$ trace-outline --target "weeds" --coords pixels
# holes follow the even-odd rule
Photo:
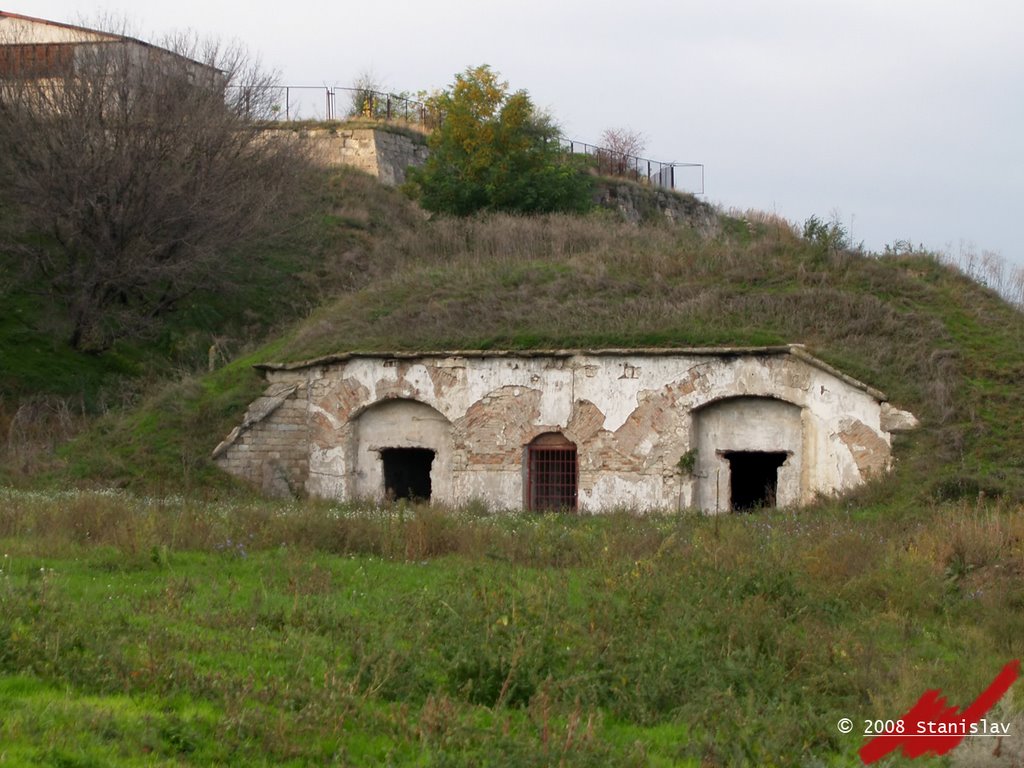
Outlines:
[[[106,492],[35,493],[0,490],[0,614],[0,683],[15,674],[87,711],[79,747],[57,738],[53,746],[69,755],[108,755],[103,744],[150,745],[151,754],[203,764],[230,761],[413,762],[422,752],[460,764],[487,762],[497,755],[510,764],[627,765],[656,760],[697,765],[786,764],[853,757],[857,744],[831,727],[841,715],[892,716],[933,686],[964,697],[984,686],[988,673],[1022,652],[1024,594],[1015,581],[1024,567],[1024,509],[1001,500],[943,505],[903,519],[850,512],[834,501],[798,515],[786,512],[710,519],[694,515],[543,516],[420,507],[250,501],[209,503],[183,497],[153,498]],[[95,702],[123,696],[167,714],[144,718],[100,715]],[[28,750],[37,737],[15,728],[11,742]]]
[[[59,461],[55,455],[56,449],[79,431],[86,421],[82,406],[74,403],[72,399],[56,396],[39,395],[18,400],[15,408],[7,408],[0,397],[0,437],[4,438],[0,446],[0,462],[12,477],[22,479],[33,476],[59,465]]]
[[[736,737],[747,746],[732,756],[716,752],[724,764],[748,758],[775,761],[801,741],[813,752],[841,750],[834,732],[793,726],[811,714],[871,707],[865,701],[894,702],[924,681],[910,678],[914,665],[946,664],[951,659],[993,659],[1021,649],[1006,620],[1024,601],[1013,580],[1024,564],[1022,508],[987,502],[984,507],[939,507],[913,522],[852,516],[836,505],[809,514],[780,513],[715,519],[700,516],[574,517],[481,514],[479,510],[252,503],[206,504],[185,499],[138,499],[122,494],[4,494],[0,602],[9,620],[3,664],[7,672],[34,670],[43,679],[68,680],[98,691],[179,691],[207,700],[223,714],[220,724],[236,734],[262,733],[271,726],[253,700],[275,712],[297,699],[305,703],[289,719],[341,706],[342,717],[364,718],[371,701],[418,708],[406,724],[417,740],[472,739],[453,720],[463,724],[475,708],[526,713],[528,722],[549,723],[534,734],[551,751],[593,743],[585,734],[609,718],[643,728],[682,722],[721,743]],[[943,685],[970,686],[979,682],[966,660],[958,660],[938,676]],[[761,733],[752,701],[773,701],[776,713]],[[254,663],[262,667],[259,689],[245,672]]]

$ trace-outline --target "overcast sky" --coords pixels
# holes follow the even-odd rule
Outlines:
[[[772,211],[795,222],[836,215],[872,251],[900,239],[942,250],[996,251],[1014,264],[1024,264],[1024,2],[1017,0],[638,0],[626,3],[520,0],[516,3],[458,0],[344,0],[283,3],[254,0],[244,4],[205,0],[152,1],[0,0],[4,11],[81,24],[105,13],[127,17],[136,36],[151,39],[181,29],[245,44],[290,85],[347,85],[368,68],[393,92],[444,87],[466,66],[488,63],[516,88],[528,89],[536,104],[551,111],[569,137],[595,143],[606,128],[630,128],[646,136],[647,156],[656,160],[705,163],[705,199],[726,208]]]

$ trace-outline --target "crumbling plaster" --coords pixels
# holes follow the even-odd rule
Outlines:
[[[270,493],[292,492],[339,499],[381,496],[380,449],[418,446],[436,451],[431,471],[433,501],[455,504],[479,497],[494,507],[520,507],[524,502],[524,448],[541,433],[560,432],[577,445],[579,507],[590,510],[700,507],[706,511],[727,510],[729,465],[721,453],[731,450],[781,450],[789,456],[779,471],[778,504],[803,504],[822,494],[851,488],[890,467],[890,429],[913,427],[913,416],[886,403],[883,394],[846,376],[795,346],[741,349],[409,353],[341,355],[301,364],[264,366],[269,391],[253,405],[242,424],[214,452],[217,462],[226,470],[260,484]],[[697,448],[697,461],[689,473],[679,467],[680,457]]]

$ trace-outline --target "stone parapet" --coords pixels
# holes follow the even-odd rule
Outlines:
[[[384,185],[397,186],[405,182],[407,167],[423,165],[429,152],[424,142],[406,134],[377,128],[315,127],[298,131],[300,137],[308,142],[314,160],[325,167],[351,166],[377,177]]]

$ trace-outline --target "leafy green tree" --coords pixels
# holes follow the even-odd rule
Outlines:
[[[591,207],[591,179],[584,166],[561,150],[557,127],[550,117],[536,108],[525,91],[509,92],[509,87],[488,65],[481,65],[457,75],[451,88],[432,97],[430,106],[445,117],[429,139],[430,155],[424,166],[410,172],[411,186],[425,208],[432,211],[465,216],[483,210],[537,213],[558,211],[583,212]]]

